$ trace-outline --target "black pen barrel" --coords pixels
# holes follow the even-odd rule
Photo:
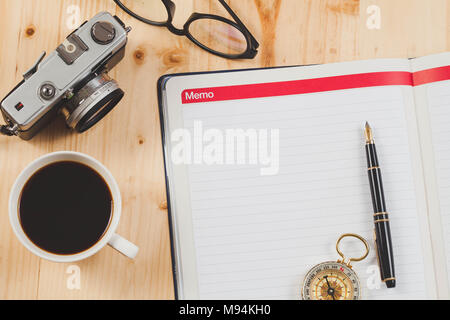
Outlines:
[[[368,167],[368,174],[373,207],[374,213],[373,217],[375,226],[375,237],[378,261],[380,266],[381,279],[385,282],[388,288],[395,287],[395,278],[394,261],[390,228],[389,216],[386,209],[381,172],[378,161],[375,144],[371,143],[366,144],[366,151]]]

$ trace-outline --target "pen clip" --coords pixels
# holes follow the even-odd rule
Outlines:
[[[374,228],[373,232],[374,236],[374,243],[375,251],[377,259],[377,263],[379,268],[380,277],[381,281],[383,281],[382,272],[382,268],[379,257],[377,241],[376,232]]]

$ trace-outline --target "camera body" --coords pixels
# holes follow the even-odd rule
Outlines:
[[[62,114],[65,118],[67,125],[79,132],[84,132],[94,125],[113,109],[122,98],[124,93],[119,87],[116,81],[107,76],[107,72],[123,59],[127,42],[127,35],[131,29],[126,27],[121,20],[107,12],[101,12],[91,19],[83,23],[77,30],[73,31],[57,49],[46,57],[44,52],[31,69],[24,74],[24,79],[0,102],[0,109],[7,124],[7,129],[12,135],[16,135],[25,140],[29,140],[57,115]]]

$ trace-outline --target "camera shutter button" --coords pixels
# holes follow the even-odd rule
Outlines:
[[[114,27],[110,22],[105,21],[101,21],[94,24],[91,30],[91,35],[94,41],[100,44],[105,45],[110,43],[114,40],[116,33],[116,31]]]
[[[46,83],[48,84],[43,84],[40,89],[40,95],[43,99],[48,100],[52,99],[55,95],[56,91],[56,88],[51,84],[50,84]]]

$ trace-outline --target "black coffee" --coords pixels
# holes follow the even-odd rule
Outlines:
[[[111,192],[105,181],[96,171],[81,163],[69,161],[63,161],[54,163],[40,169],[28,180],[24,187],[20,198],[19,209],[20,222],[25,233],[33,243],[42,249],[51,253],[65,255],[79,253],[92,247],[102,236],[107,229],[112,215],[113,202]]]

